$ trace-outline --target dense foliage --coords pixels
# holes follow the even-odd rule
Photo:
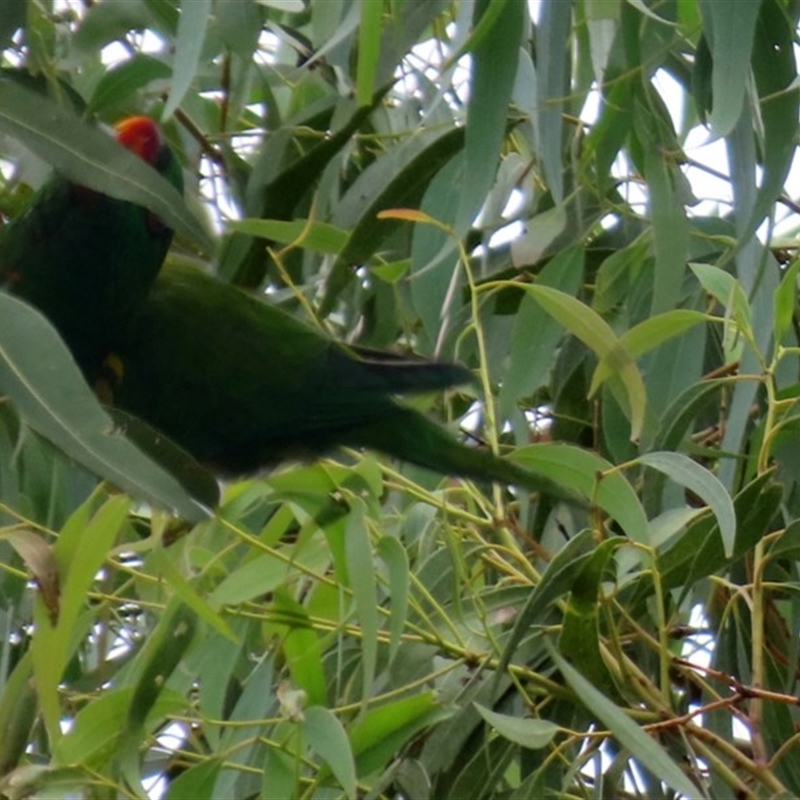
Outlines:
[[[541,470],[587,500],[587,509],[516,490],[452,479],[351,451],[220,486],[199,466],[157,443],[132,420],[111,422],[48,324],[26,306],[0,293],[0,675],[0,795],[54,796],[528,798],[800,796],[798,709],[800,581],[799,341],[792,164],[798,119],[797,4],[788,0],[540,0],[97,0],[6,0],[0,5],[2,213],[15,217],[51,166],[100,190],[145,204],[177,230],[169,260],[193,262],[352,343],[460,361],[476,373],[476,385],[419,406],[474,442]],[[176,208],[158,186],[94,148],[87,127],[135,113],[157,118],[186,172],[186,206]],[[197,337],[216,335],[197,319]]]

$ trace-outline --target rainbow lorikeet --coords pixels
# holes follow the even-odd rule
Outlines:
[[[113,403],[159,430],[201,462],[227,473],[248,473],[285,459],[322,454],[339,445],[371,448],[442,473],[502,482],[576,499],[551,480],[480,449],[464,445],[440,425],[394,399],[394,395],[437,390],[471,381],[471,373],[457,364],[405,360],[394,355],[348,347],[277,308],[188,266],[166,265],[147,298],[139,305],[110,359]]]
[[[173,235],[150,211],[129,202],[113,199],[55,176],[40,190],[24,214],[0,231],[0,274],[11,291],[39,308],[54,324],[98,394],[166,435],[200,462],[231,474],[249,473],[288,458],[322,454],[339,445],[368,447],[439,472],[518,485],[572,498],[549,479],[477,448],[467,447],[439,425],[395,400],[395,395],[439,390],[470,381],[470,373],[459,365],[416,361],[345,346],[280,310],[192,268],[168,265],[158,274]],[[136,116],[117,125],[117,138],[182,190],[181,169],[152,120]]]
[[[150,211],[133,203],[112,198],[71,182],[56,172],[38,191],[22,215],[0,228],[0,284],[44,313],[58,330],[80,366],[87,372],[100,362],[113,344],[120,324],[145,298],[162,264],[172,239],[172,232]],[[163,140],[156,124],[147,117],[131,117],[116,125],[116,140],[150,164],[182,192],[183,178],[180,164]]]

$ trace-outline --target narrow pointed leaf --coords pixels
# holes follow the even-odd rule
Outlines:
[[[379,625],[377,607],[377,586],[365,510],[362,501],[353,498],[345,536],[345,554],[350,585],[355,602],[358,618],[362,631],[363,684],[364,698],[369,696],[377,665],[377,638]]]
[[[736,517],[731,497],[717,478],[710,472],[684,454],[668,452],[655,452],[645,454],[639,457],[638,461],[664,473],[702,498],[709,506],[716,517],[718,522],[726,556],[731,557],[736,534]]]
[[[702,10],[708,15],[707,28],[711,33],[710,44],[713,61],[712,85],[713,99],[711,126],[717,136],[724,136],[730,133],[739,117],[743,102],[749,72],[741,66],[749,63],[754,36],[755,22],[758,15],[759,3],[751,2],[717,3],[712,0],[704,0],[700,4]]]
[[[624,747],[656,776],[687,797],[699,797],[698,788],[656,740],[649,735],[621,709],[602,694],[551,646],[551,656],[580,701],[609,729],[620,744]]]
[[[560,485],[574,489],[581,496],[589,498],[619,524],[624,532],[632,539],[647,544],[647,517],[632,485],[610,462],[591,452],[567,443],[540,443],[517,449],[511,456],[512,460],[539,473],[547,475]]]
[[[7,395],[22,416],[31,427],[89,470],[135,496],[179,513],[187,519],[198,521],[208,516],[208,512],[187,494],[178,481],[157,466],[124,437],[100,406],[55,330],[43,316],[22,302],[0,292],[0,317],[5,322],[0,331],[0,393]]]
[[[478,703],[473,703],[474,707],[487,723],[493,727],[506,739],[529,749],[539,749],[547,746],[552,740],[558,731],[558,726],[546,720],[534,719],[524,719],[494,712]]]
[[[163,113],[164,119],[168,119],[178,107],[189,89],[197,72],[200,56],[205,38],[205,34],[212,7],[212,0],[193,0],[181,3],[175,51],[172,88]]]
[[[625,387],[630,405],[631,423],[631,440],[637,439],[643,423],[646,405],[646,391],[642,377],[626,346],[603,319],[590,308],[572,296],[546,286],[533,285],[523,287],[548,313],[606,362],[611,372],[618,374]],[[593,385],[591,389],[596,390],[599,385]]]
[[[329,709],[319,706],[312,706],[304,710],[304,719],[301,723],[301,728],[309,745],[326,763],[344,790],[347,798],[357,797],[355,764],[352,750],[345,730],[338,718]]]
[[[69,179],[107,195],[139,204],[154,212],[167,225],[196,243],[205,251],[212,252],[213,245],[195,217],[189,212],[183,199],[174,187],[153,168],[108,135],[82,121],[72,113],[58,106],[54,102],[6,81],[0,81],[0,131],[15,138]]]

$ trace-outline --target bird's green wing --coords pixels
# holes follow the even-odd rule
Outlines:
[[[459,365],[431,363],[367,351],[356,352],[276,308],[189,267],[167,265],[160,274],[151,293],[132,323],[124,346],[116,354],[122,367],[113,400],[121,407],[159,429],[200,460],[229,472],[250,472],[289,457],[321,454],[338,445],[366,446],[443,473],[504,482],[571,497],[544,476],[529,472],[484,450],[463,445],[443,427],[397,402],[395,394],[441,389],[467,381],[471,375]]]

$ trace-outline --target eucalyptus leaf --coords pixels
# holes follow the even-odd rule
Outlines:
[[[4,293],[0,293],[0,318],[4,319],[0,331],[0,391],[8,397],[31,427],[92,472],[136,496],[196,521],[207,517],[209,510],[191,497],[176,479],[152,462],[126,438],[100,406],[55,330],[43,316],[24,303]]]
[[[197,244],[208,253],[214,249],[208,236],[196,218],[188,211],[183,199],[174,187],[152,167],[101,131],[95,129],[52,101],[7,81],[0,81],[0,131],[15,138],[69,179],[104,194],[143,206],[154,212],[167,225]]]

